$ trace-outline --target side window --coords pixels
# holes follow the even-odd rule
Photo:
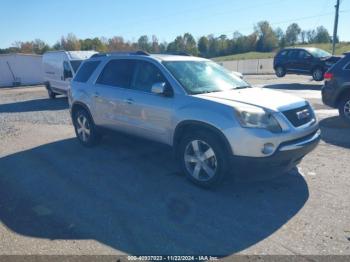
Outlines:
[[[72,78],[73,76],[69,63],[66,61],[64,61],[63,64],[63,72],[64,80],[66,80],[68,78]]]
[[[88,61],[84,63],[82,65],[74,79],[74,81],[79,82],[87,82],[90,77],[93,73],[100,63],[100,61]]]
[[[297,58],[297,57],[299,53],[299,51],[289,51],[288,56],[288,58],[293,58],[291,59]]]
[[[311,57],[311,55],[305,51],[302,50],[300,51],[299,52],[298,58],[301,59],[305,59]]]
[[[288,51],[287,50],[283,50],[285,51],[280,52],[279,56],[282,57],[286,57],[288,55]]]
[[[148,62],[142,61],[137,62],[137,67],[135,77],[132,88],[138,90],[145,92],[151,92],[151,87],[152,89],[153,84],[166,82],[166,80],[160,70],[154,65]]]
[[[130,88],[135,66],[135,62],[132,60],[121,59],[119,60],[111,60],[104,68],[97,81],[98,84],[113,86],[125,88]]]

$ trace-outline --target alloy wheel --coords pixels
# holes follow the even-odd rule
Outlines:
[[[323,74],[322,70],[318,69],[315,69],[317,70],[314,70],[313,75],[314,80],[315,80],[317,81],[322,79],[323,75]]]
[[[210,145],[205,142],[201,140],[194,140],[189,142],[185,149],[184,158],[186,168],[193,178],[199,181],[207,181],[214,177],[216,173],[218,164],[217,163],[217,158],[214,151]]]
[[[79,137],[83,142],[87,142],[89,139],[91,131],[89,121],[85,115],[81,114],[77,117],[77,132]]]

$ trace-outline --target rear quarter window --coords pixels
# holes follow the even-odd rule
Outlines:
[[[100,63],[100,61],[87,61],[82,65],[74,79],[74,81],[84,83],[88,81],[88,80],[95,70]]]

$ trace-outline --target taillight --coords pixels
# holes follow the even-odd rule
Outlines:
[[[334,74],[329,72],[326,72],[324,75],[324,79],[327,80],[331,80],[334,76]]]

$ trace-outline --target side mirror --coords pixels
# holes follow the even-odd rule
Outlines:
[[[157,82],[159,83],[155,83],[152,85],[151,92],[158,95],[163,95],[168,96],[167,94],[170,92],[167,92],[167,86],[165,82]]]
[[[312,56],[310,55],[306,55],[305,58],[307,60],[311,60],[312,58]]]

